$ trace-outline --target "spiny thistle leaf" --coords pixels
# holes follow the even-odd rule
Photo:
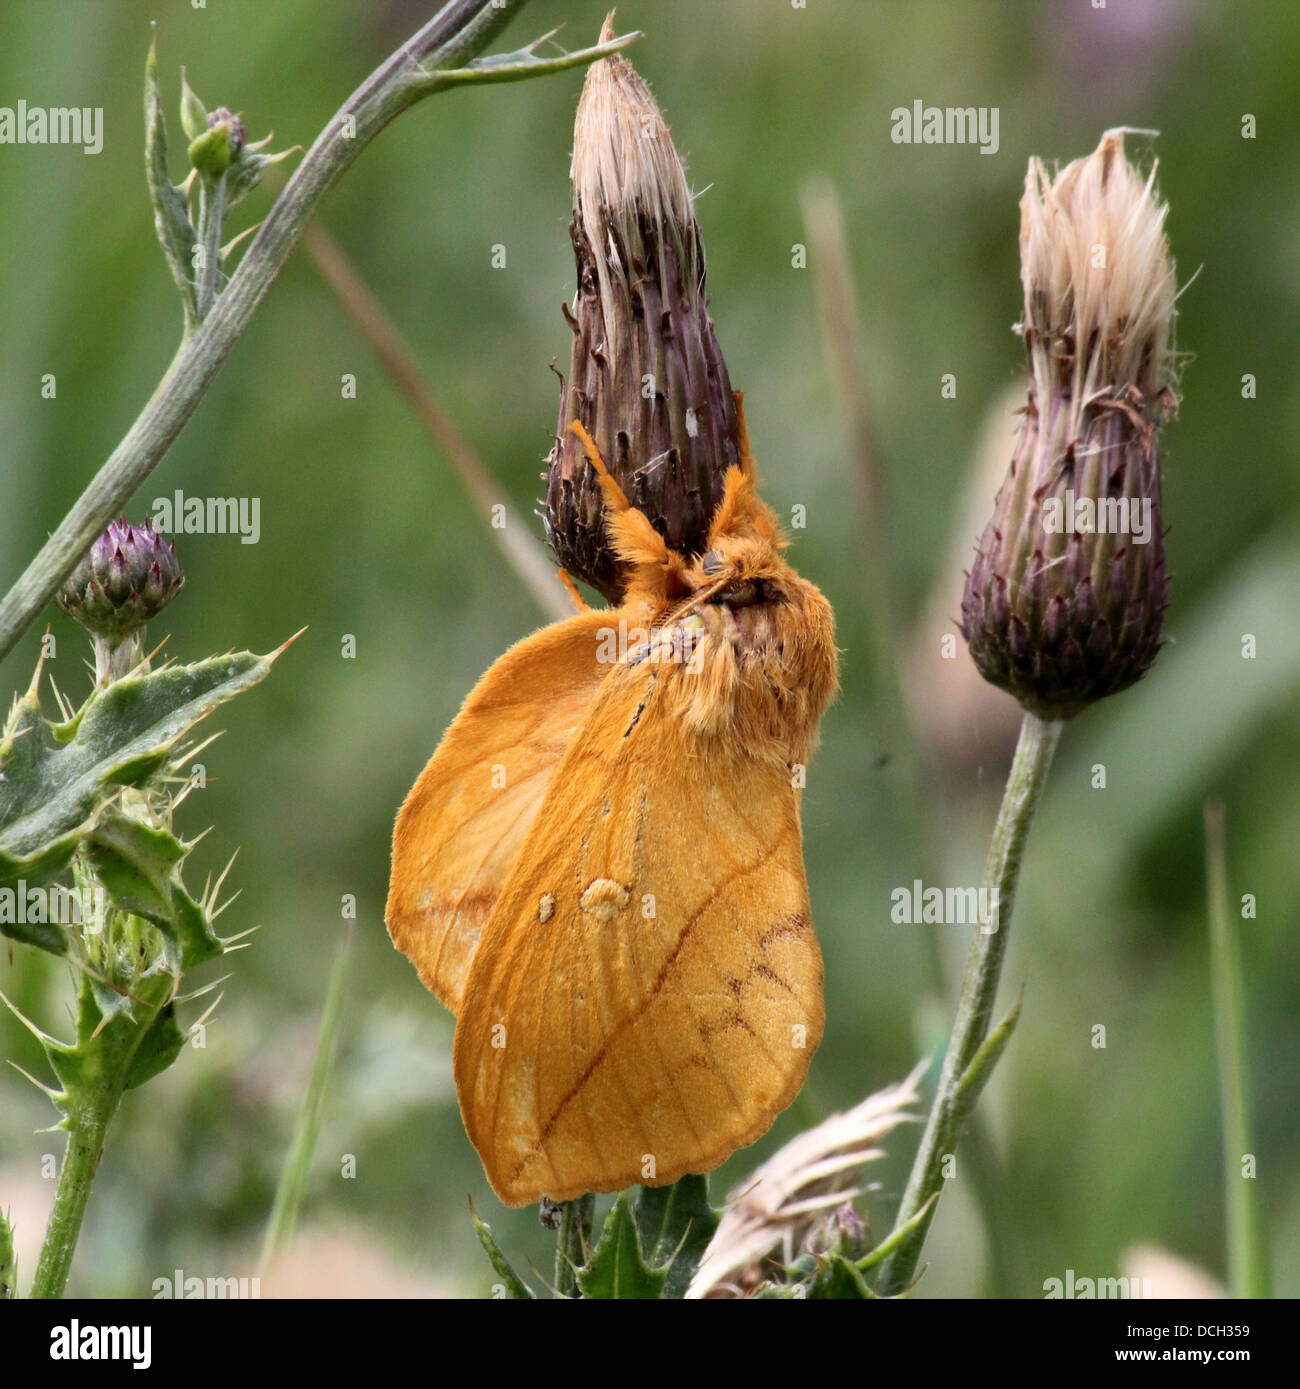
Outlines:
[[[85,848],[95,875],[123,910],[144,917],[169,933],[175,913],[172,897],[172,875],[186,853],[186,847],[168,830],[148,825],[110,809],[86,838]]]
[[[224,953],[225,943],[215,934],[209,912],[206,907],[193,899],[177,878],[172,883],[173,920],[169,932],[181,947],[183,968],[190,969]]]
[[[64,725],[44,720],[35,688],[17,700],[0,742],[0,890],[45,882],[67,865],[78,846],[95,830],[121,786],[142,786],[165,769],[173,749],[198,720],[229,698],[259,682],[268,672],[274,657],[240,653],[127,677],[95,691],[75,718]],[[0,932],[59,954],[67,950],[63,932],[4,921],[0,911]],[[199,957],[215,955],[210,927],[202,930],[182,902]],[[144,878],[137,872],[131,888],[142,893]],[[99,847],[108,856],[112,842]],[[154,908],[165,913],[165,905],[155,901]]]
[[[668,1269],[662,1296],[669,1299],[682,1298],[719,1223],[719,1213],[709,1205],[707,1178],[701,1175],[689,1175],[668,1186],[655,1188],[641,1187],[635,1202],[634,1213],[641,1244],[653,1265]]]
[[[72,1115],[99,1094],[138,1086],[172,1063],[185,1040],[174,1020],[175,977],[157,964],[134,981],[127,1007],[114,1005],[107,1014],[101,1005],[102,989],[88,974],[83,976],[78,998],[77,1043],[69,1044],[38,1034],[62,1090],[50,1097],[66,1117]]]
[[[138,1041],[125,1081],[125,1089],[134,1088],[144,1083],[170,1066],[178,1056],[185,1042],[185,1037],[176,1021],[174,1002],[168,1002],[158,1013]]]
[[[120,909],[152,922],[179,947],[182,967],[187,970],[223,954],[224,944],[214,931],[207,905],[194,900],[182,883],[177,869],[190,848],[164,828],[150,826],[110,810],[85,840],[86,854],[95,874]]]
[[[852,1262],[839,1254],[831,1254],[819,1260],[818,1268],[807,1284],[803,1296],[809,1300],[873,1300],[875,1296]]]
[[[490,1228],[478,1215],[471,1200],[470,1209],[475,1231],[494,1269],[504,1286],[508,1300],[535,1300],[536,1295],[532,1291],[515,1272],[496,1243]]]
[[[598,1243],[588,1263],[575,1274],[583,1298],[605,1300],[654,1300],[664,1298],[669,1268],[648,1266],[644,1256],[628,1192],[622,1192],[607,1217]]]

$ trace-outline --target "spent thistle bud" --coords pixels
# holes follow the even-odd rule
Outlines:
[[[167,606],[185,581],[173,546],[158,534],[147,520],[140,526],[131,526],[124,518],[109,524],[66,580],[57,595],[58,604],[93,635],[115,645],[138,630]]]
[[[961,626],[980,674],[1044,720],[1062,720],[1140,680],[1156,658],[1168,591],[1161,511],[1161,478],[1156,436],[1165,414],[1173,411],[1171,328],[1177,291],[1164,228],[1167,206],[1156,199],[1152,175],[1144,180],[1124,155],[1123,130],[1111,130],[1090,156],[1073,162],[1051,179],[1039,160],[1030,161],[1021,208],[1020,245],[1025,317],[1017,329],[1025,339],[1030,375],[1028,400],[1013,458],[965,585]]]
[[[580,441],[567,428],[574,419],[582,421],[626,496],[648,516],[672,549],[690,554],[702,549],[728,466],[739,462],[739,428],[729,378],[706,306],[704,253],[685,174],[664,119],[646,83],[626,59],[613,55],[590,66],[576,116],[571,174],[575,204],[570,228],[577,266],[578,290],[569,320],[573,335],[570,375],[561,392],[556,442],[548,461],[545,523],[549,542],[564,568],[617,602],[626,576],[605,539],[602,492]],[[611,14],[601,34],[602,42],[614,36]]]

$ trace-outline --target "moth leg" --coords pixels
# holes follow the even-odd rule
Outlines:
[[[568,593],[578,612],[588,611],[590,607],[574,581],[564,568],[557,570],[557,577]]]

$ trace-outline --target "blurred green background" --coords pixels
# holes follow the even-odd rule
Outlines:
[[[827,977],[827,1033],[803,1095],[765,1140],[714,1177],[715,1199],[798,1128],[894,1080],[941,1046],[946,1023],[923,930],[890,922],[890,891],[917,878],[976,884],[1010,754],[1007,709],[938,646],[959,608],[960,570],[992,503],[1020,389],[1018,206],[1026,159],[1080,157],[1114,124],[1153,129],[1180,283],[1181,417],[1164,435],[1172,595],[1167,646],[1148,680],[1069,726],[1029,853],[1004,983],[1004,1007],[1023,984],[1024,1015],[936,1221],[920,1295],[1040,1294],[1047,1277],[1120,1275],[1134,1246],[1156,1246],[1224,1278],[1223,1198],[1200,817],[1207,795],[1226,799],[1232,890],[1256,895],[1258,916],[1242,923],[1259,1178],[1278,1293],[1300,1295],[1300,1073],[1296,928],[1300,894],[1300,487],[1296,353],[1300,312],[1300,9],[1277,3],[861,3],[856,0],[627,0],[618,13],[686,160],[709,257],[712,310],[774,507],[807,506],[790,558],[836,605],[844,678],[805,797],[806,861]],[[197,854],[214,871],[238,845],[226,930],[263,926],[236,958],[206,1044],[125,1102],[98,1178],[71,1291],[141,1296],[158,1276],[250,1273],[307,1070],[345,893],[360,909],[339,1057],[288,1291],[325,1295],[485,1292],[492,1278],[468,1222],[469,1193],[512,1253],[550,1273],[553,1235],[496,1203],[462,1129],[450,1077],[452,1021],[389,944],[382,917],[394,811],[478,674],[540,619],[488,529],[303,253],[295,255],[190,424],[135,501],[132,520],[170,492],[261,498],[261,538],[181,536],[186,590],[154,632],[185,660],[233,647],[265,650],[309,626],[266,683],[217,715],[226,734],[204,757],[211,781],[181,812],[183,831],[216,826]],[[0,586],[8,587],[136,415],[171,357],[181,316],[153,231],[142,171],[141,77],[153,18],[177,160],[179,65],[205,102],[242,111],[251,136],[305,145],[365,74],[433,12],[433,4],[49,0],[0,15],[0,104],[103,106],[104,151],[0,145]],[[492,470],[502,498],[532,517],[570,339],[559,309],[572,292],[567,165],[580,73],[434,97],[383,134],[331,195],[321,217],[408,339],[433,390]],[[899,668],[918,738],[930,856],[906,813],[909,758],[869,688],[862,652],[885,599],[863,582],[864,521],[820,325],[815,264],[792,268],[807,180],[822,174],[839,193],[861,311],[866,386],[900,635]],[[63,1150],[42,1097],[13,1070],[0,1080],[0,1197],[17,1221],[25,1287],[52,1192],[41,1155]],[[1000,147],[892,145],[890,110],[914,102],[1000,108]],[[17,947],[0,964],[4,993],[52,1031],[69,1028],[67,968]],[[534,0],[498,49],[560,25],[567,48],[594,40],[604,3]],[[864,1203],[883,1234],[904,1181],[917,1130],[896,1132]],[[52,608],[58,685],[84,693],[81,632]],[[39,1050],[6,1016],[0,1053],[40,1075]],[[25,687],[39,647],[35,628],[5,664],[5,689]],[[938,927],[949,976],[961,968],[966,932]],[[234,231],[265,215],[261,190],[235,213]]]

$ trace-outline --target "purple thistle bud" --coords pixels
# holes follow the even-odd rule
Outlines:
[[[1044,720],[1062,720],[1140,680],[1155,660],[1168,595],[1157,430],[1173,408],[1171,331],[1176,281],[1163,228],[1168,208],[1154,196],[1153,176],[1143,179],[1125,157],[1122,130],[1107,131],[1096,151],[1050,178],[1039,161],[1031,160],[1021,207],[1021,252],[1025,305],[1022,325],[1031,377],[1024,417],[1010,468],[967,578],[962,603],[962,629],[980,673]]]
[[[115,645],[139,629],[165,608],[185,582],[173,545],[161,537],[147,520],[140,526],[132,526],[124,518],[109,524],[57,593],[57,603],[93,635]]]

